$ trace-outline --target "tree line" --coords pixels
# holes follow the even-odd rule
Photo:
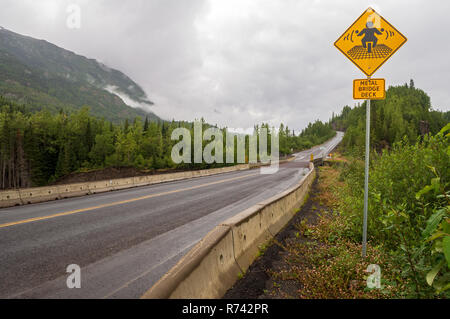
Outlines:
[[[181,121],[150,121],[147,117],[144,121],[138,117],[131,121],[127,120],[120,124],[115,124],[109,121],[91,116],[88,106],[71,113],[60,111],[56,113],[46,109],[36,112],[31,110],[25,105],[18,104],[0,96],[0,189],[17,188],[47,185],[71,173],[115,167],[133,167],[140,170],[177,169],[199,169],[222,166],[231,164],[183,163],[177,164],[172,161],[171,156],[172,147],[179,141],[170,139],[174,129],[182,127],[189,129],[193,137],[193,123]],[[274,132],[279,132],[280,150],[281,156],[305,149],[324,142],[335,134],[330,125],[317,121],[297,135],[282,123],[277,129],[266,124],[257,125],[253,128],[257,134],[263,128],[268,130],[269,137]],[[202,119],[203,130],[212,126]],[[248,161],[248,138],[247,136],[246,151],[246,161]],[[220,128],[225,137],[227,128]],[[203,141],[204,147],[209,141]]]
[[[450,120],[450,112],[443,112],[435,110],[431,107],[430,97],[422,90],[415,87],[413,79],[409,85],[392,86],[386,91],[386,100],[375,100],[371,102],[371,145],[379,151],[385,148],[390,148],[396,142],[402,141],[405,137],[411,143],[415,143],[418,136],[423,136],[427,134],[437,134]],[[331,122],[332,127],[338,130],[346,131],[343,141],[343,145],[347,148],[357,149],[362,152],[365,141],[366,101],[353,108],[345,106],[340,115],[332,117]]]

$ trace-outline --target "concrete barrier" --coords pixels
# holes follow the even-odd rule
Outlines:
[[[262,215],[263,205],[256,205],[225,221],[222,225],[231,227],[233,238],[234,257],[243,274],[257,256],[260,245],[270,240],[274,236],[269,231],[271,220],[263,217]]]
[[[150,176],[146,176],[146,179],[148,183],[147,185],[149,185],[154,184],[159,182],[159,180],[158,175],[148,175]]]
[[[20,192],[17,190],[10,190],[6,191],[0,192],[0,208],[10,207],[13,206],[21,205],[23,204],[21,199]]]
[[[133,185],[136,187],[149,185],[149,183],[147,177],[148,176],[135,176],[137,177],[133,177]]]
[[[140,298],[147,299],[170,298],[194,299],[205,298],[220,298],[238,279],[237,272],[244,273],[257,256],[260,245],[270,240],[288,223],[305,200],[308,191],[315,177],[314,163],[310,163],[310,172],[295,186],[271,198],[248,209],[225,221],[218,226],[205,237],[152,287]]]
[[[226,291],[227,287],[235,281],[241,271],[234,258],[233,249],[233,239],[231,230],[229,226],[218,226],[205,236],[174,268],[163,277],[157,289],[153,291],[152,297],[160,299],[175,298],[182,298],[195,295],[199,298],[208,298],[212,295],[217,296],[223,295]],[[189,277],[189,281],[184,279]],[[195,285],[191,284],[195,281]]]
[[[84,183],[78,183],[76,184],[70,184],[57,186],[58,190],[59,190],[60,198],[69,198],[82,196],[90,194],[89,186],[88,185],[90,184]]]
[[[42,187],[22,189],[19,190],[21,200],[23,204],[30,204],[37,203],[54,200],[57,200],[61,198],[59,189],[55,186],[51,186],[49,187]]]
[[[155,184],[165,182],[175,181],[197,177],[209,176],[229,172],[250,169],[249,163],[232,166],[205,170],[189,171],[165,174],[141,176],[128,178],[116,179],[92,182],[43,187],[30,188],[24,189],[0,191],[0,208],[50,201],[65,198],[77,197],[92,194],[101,193],[105,192]]]
[[[111,180],[109,181],[103,181],[93,182],[89,182],[87,186],[90,193],[93,194],[107,192],[112,191],[114,190],[113,185],[113,181]]]
[[[119,179],[116,179],[112,180],[112,184],[113,190],[118,190],[130,188],[134,187],[133,180],[133,178],[123,178]]]

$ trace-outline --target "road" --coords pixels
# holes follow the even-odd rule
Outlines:
[[[277,174],[261,175],[258,169],[248,170],[105,193],[44,203],[0,209],[0,298],[138,298],[148,289],[203,237],[218,224],[241,211],[277,194],[295,184],[306,174],[311,152],[317,157],[322,153],[326,153],[339,143],[343,135],[339,131],[337,136],[323,145],[295,154],[295,160],[281,165]],[[81,289],[67,289],[66,279],[70,274],[66,272],[67,265],[76,264],[81,267]]]

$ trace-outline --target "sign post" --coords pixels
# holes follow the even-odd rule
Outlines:
[[[371,100],[381,99],[385,99],[385,83],[384,79],[371,79],[371,76],[408,40],[388,22],[371,8],[368,8],[342,35],[334,44],[338,49],[360,69],[363,73],[367,75],[367,80],[355,80],[353,84],[353,95],[354,99],[366,99],[366,125],[365,148],[365,172],[364,195],[363,229],[362,248],[362,256],[366,258],[367,250],[368,201],[369,169],[370,143],[370,118]]]
[[[364,206],[363,227],[362,250],[362,256],[366,258],[367,244],[367,234],[368,212],[368,195],[369,173],[369,167],[370,145],[370,115],[371,101],[369,98],[366,102],[366,125],[365,148],[365,172],[364,195]]]

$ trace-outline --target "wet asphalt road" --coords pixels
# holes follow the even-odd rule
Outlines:
[[[0,298],[138,298],[147,290],[204,236],[218,224],[243,210],[271,197],[295,184],[306,174],[311,152],[317,157],[328,152],[343,138],[341,132],[336,137],[322,146],[295,154],[296,158],[291,162],[281,165],[277,174],[262,175],[258,169],[223,174],[81,197],[31,205],[0,209]],[[67,276],[66,269],[71,263],[81,266],[81,289],[68,289],[66,284]],[[60,213],[68,213],[61,216],[51,216]],[[31,220],[37,217],[45,217],[40,220]]]

